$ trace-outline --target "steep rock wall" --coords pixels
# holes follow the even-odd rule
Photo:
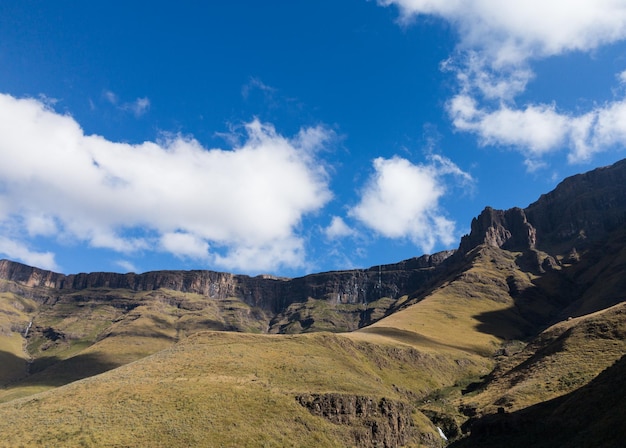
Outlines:
[[[130,273],[124,274],[100,272],[66,275],[43,270],[7,260],[0,260],[0,278],[13,284],[0,285],[5,291],[21,287],[20,293],[41,301],[49,301],[57,293],[76,291],[99,288],[150,291],[163,288],[178,291],[198,294],[217,300],[235,297],[250,305],[275,313],[284,311],[291,303],[305,301],[309,298],[331,300],[337,303],[359,304],[385,297],[397,298],[413,291],[435,276],[438,268],[454,251],[446,251],[408,260],[395,264],[377,266],[368,269],[328,272],[290,279],[267,276],[249,276],[203,270],[185,271],[156,271],[140,274]]]

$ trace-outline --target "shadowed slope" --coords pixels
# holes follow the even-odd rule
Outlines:
[[[626,356],[622,356],[619,360],[602,372],[588,384],[566,395],[511,413],[491,414],[480,419],[473,424],[471,436],[449,446],[459,448],[480,446],[485,448],[506,446],[511,448],[526,447],[548,448],[557,446],[566,447],[600,447],[615,448],[623,446],[626,438],[626,427],[623,423],[626,416],[626,384],[623,380],[626,374]]]
[[[608,309],[562,322],[548,328],[518,353],[508,356],[503,351],[496,369],[491,373],[478,393],[464,398],[465,403],[471,403],[483,413],[495,413],[499,406],[507,410],[515,410],[568,393],[588,383],[603,370],[612,364],[626,352],[626,303],[621,303]]]

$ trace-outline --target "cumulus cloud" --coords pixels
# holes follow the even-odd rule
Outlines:
[[[467,95],[457,95],[449,103],[448,110],[455,126],[459,129],[477,134],[483,145],[500,145],[516,147],[526,156],[525,162],[530,171],[546,166],[539,160],[543,154],[568,148],[568,158],[570,162],[581,162],[589,160],[594,154],[618,146],[624,147],[626,143],[626,99],[605,103],[585,113],[577,115],[559,112],[554,105],[530,105],[523,109],[516,109],[503,105],[490,111],[485,108],[479,108],[475,99]]]
[[[207,259],[224,267],[258,271],[301,266],[305,261],[302,239],[296,232],[303,215],[319,210],[331,198],[326,171],[316,158],[316,151],[332,138],[332,133],[321,127],[303,129],[293,139],[282,136],[270,125],[254,120],[246,125],[247,138],[242,144],[230,150],[203,148],[196,140],[179,136],[167,136],[161,141],[134,145],[113,142],[96,135],[85,135],[73,117],[57,113],[37,99],[17,99],[0,93],[0,226],[20,225],[28,229],[29,236],[55,237],[61,241],[79,240],[91,245],[126,253],[138,250],[163,250],[179,256]]]
[[[379,5],[399,7],[402,22],[407,23],[422,15],[436,16],[451,23],[458,32],[459,40],[456,52],[442,64],[442,69],[454,72],[458,82],[458,91],[448,103],[448,110],[455,127],[460,130],[475,133],[483,144],[512,146],[524,154],[527,166],[538,167],[542,165],[539,159],[543,154],[567,148],[569,161],[588,160],[594,153],[615,145],[626,146],[620,119],[626,100],[620,99],[581,113],[565,113],[552,103],[516,105],[514,99],[526,90],[529,82],[535,75],[530,67],[534,61],[576,51],[589,52],[602,46],[626,40],[626,2],[611,0],[554,0],[547,2],[540,0],[517,1],[508,0],[378,0]],[[623,72],[617,75],[619,82],[624,83],[626,76]]]
[[[385,6],[396,5],[400,9],[404,22],[420,15],[430,15],[442,18],[454,24],[460,35],[460,49],[479,49],[490,61],[493,66],[500,66],[521,63],[528,59],[551,56],[574,50],[588,51],[603,45],[621,40],[626,37],[626,2],[611,0],[552,0],[548,2],[541,0],[527,0],[523,2],[512,0],[379,0],[378,3]]]
[[[416,165],[403,158],[396,156],[390,159],[378,158],[373,161],[374,171],[362,191],[360,202],[349,211],[349,216],[386,238],[408,238],[425,252],[430,252],[438,241],[448,246],[455,241],[454,223],[445,217],[439,206],[439,202],[446,191],[443,176],[452,174],[460,177],[463,182],[471,181],[471,177],[462,171],[450,161],[440,156],[430,158],[431,163],[426,165]]]
[[[459,129],[477,133],[482,139],[484,144],[500,144],[527,147],[533,154],[537,155],[550,150],[563,143],[568,131],[569,118],[556,112],[554,106],[529,106],[524,110],[514,109],[504,106],[490,113],[479,109],[474,99],[466,95],[460,95],[450,100],[449,111],[455,126]]]
[[[170,232],[162,235],[160,239],[161,246],[165,251],[180,257],[189,257],[195,259],[208,259],[209,255],[209,244],[204,240],[193,234],[178,232]]]
[[[342,218],[338,216],[333,216],[329,225],[329,226],[322,230],[327,239],[333,240],[346,237],[355,235],[355,230],[348,226]]]

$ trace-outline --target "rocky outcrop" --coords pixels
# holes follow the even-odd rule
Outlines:
[[[378,399],[366,396],[329,393],[331,394],[310,394],[300,395],[296,397],[297,402],[306,408],[314,415],[322,417],[335,424],[342,425],[349,425],[354,427],[355,446],[364,447],[378,447],[393,448],[403,446],[417,441],[418,432],[413,424],[412,414],[413,408],[405,403],[384,398]]]
[[[484,244],[509,250],[516,250],[522,251],[528,249],[534,249],[536,244],[537,234],[536,230],[529,222],[524,211],[519,208],[514,208],[504,211],[486,207],[480,215],[472,220],[471,227],[471,233],[462,238],[459,249],[460,253],[465,254],[475,247]]]

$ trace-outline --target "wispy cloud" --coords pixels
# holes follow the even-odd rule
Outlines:
[[[273,87],[268,85],[258,78],[256,77],[251,77],[247,83],[243,85],[241,90],[241,94],[244,99],[248,99],[251,93],[256,90],[262,92],[266,96],[270,98],[276,93],[277,89]]]
[[[145,114],[149,110],[150,106],[150,100],[145,97],[141,98],[138,98],[134,101],[130,103],[126,103],[121,107],[125,110],[130,110],[137,118]]]
[[[111,104],[117,106],[119,102],[119,98],[118,97],[114,92],[108,90],[103,92],[103,98]]]
[[[108,102],[120,110],[130,112],[138,118],[145,114],[149,110],[150,106],[150,100],[146,97],[138,98],[131,102],[120,102],[119,96],[115,93],[107,90],[103,92],[103,98]]]
[[[139,272],[139,269],[131,262],[127,260],[116,260],[115,264],[127,272],[135,272],[135,273]]]
[[[113,142],[97,135],[85,135],[80,126],[72,117],[60,114],[36,99],[20,99],[0,94],[0,205],[0,226],[21,225],[29,230],[29,238],[53,238],[86,242],[93,247],[108,248],[125,254],[140,250],[166,251],[175,255],[206,260],[226,268],[253,271],[273,270],[279,267],[301,267],[306,261],[303,238],[297,232],[303,216],[321,209],[331,198],[326,171],[315,153],[334,137],[321,127],[306,128],[291,139],[277,133],[273,126],[255,120],[245,125],[247,136],[242,145],[229,149],[206,149],[193,139],[177,136],[165,136],[162,141],[135,145]],[[53,254],[41,254],[46,265],[53,265]],[[36,254],[23,252],[21,260]],[[4,253],[15,253],[16,249],[8,250],[6,243]]]

